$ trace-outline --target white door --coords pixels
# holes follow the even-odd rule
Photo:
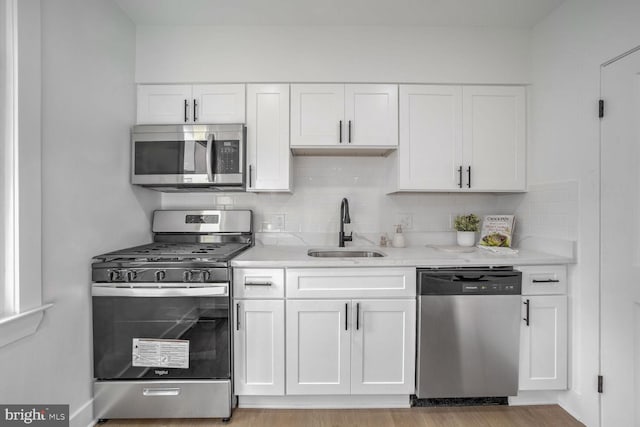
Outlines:
[[[398,146],[398,86],[387,84],[347,84],[345,88],[345,112],[346,130],[345,137],[348,144],[375,146]]]
[[[463,87],[463,131],[464,187],[473,190],[525,190],[526,180],[526,150],[525,87],[473,86]]]
[[[640,168],[640,74],[640,53],[636,52],[601,68],[601,91],[605,104],[604,116],[601,122],[601,231],[601,373],[604,378],[601,411],[602,427],[627,426],[640,426],[640,221]]]
[[[206,124],[245,123],[245,84],[208,84],[206,85],[194,85],[192,94],[194,103],[193,114],[193,122]]]
[[[567,297],[563,295],[553,295],[551,296],[523,296],[523,319],[521,323],[521,333],[519,383],[519,390],[562,390],[567,388]],[[528,326],[526,321],[527,317],[526,303],[528,303]]]
[[[235,322],[234,345],[234,379],[235,395],[285,395],[285,345],[284,300],[236,300]]]
[[[341,143],[347,143],[344,116],[344,84],[293,84],[291,88],[291,146],[335,145]]]
[[[351,355],[351,394],[413,394],[415,390],[415,344],[416,322],[416,300],[353,300],[352,305],[352,329],[353,333]]]
[[[460,188],[462,161],[462,90],[460,86],[420,85],[400,85],[400,140],[398,165],[399,169],[399,190],[451,190]]]
[[[349,300],[286,300],[286,384],[287,394],[350,394],[350,341],[353,322],[348,318],[351,304]]]
[[[289,132],[289,84],[248,84],[247,90],[247,169],[249,173],[247,191],[290,191],[290,165]]]
[[[180,124],[192,122],[192,100],[191,85],[138,85],[137,90],[137,124]]]

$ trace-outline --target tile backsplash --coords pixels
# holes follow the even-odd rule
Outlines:
[[[298,235],[290,240],[300,242],[300,235],[313,236],[313,244],[323,244],[320,236],[327,235],[327,244],[332,244],[339,227],[340,203],[344,196],[349,200],[351,224],[346,226],[347,232],[354,231],[356,235],[377,242],[380,234],[386,232],[390,237],[394,230],[394,224],[404,224],[408,243],[449,240],[453,241],[452,222],[455,215],[463,213],[475,213],[479,215],[502,213],[512,213],[515,203],[504,203],[504,197],[493,194],[420,193],[386,194],[385,159],[378,157],[293,157],[293,193],[162,193],[162,209],[219,208],[246,208],[254,210],[254,229],[265,238],[287,240],[286,235]]]

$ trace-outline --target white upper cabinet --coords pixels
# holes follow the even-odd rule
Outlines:
[[[373,84],[351,84],[345,86],[345,117],[346,125],[345,134],[347,143],[359,145],[380,146],[396,146],[398,142],[398,89],[397,85]]]
[[[193,119],[194,123],[211,123],[215,124],[236,123],[245,123],[245,84],[208,84],[204,85],[192,85],[192,96],[195,103],[194,114]]]
[[[191,96],[191,85],[138,85],[137,96],[137,124],[167,124],[190,123],[192,120],[192,110],[193,100]]]
[[[526,182],[525,169],[526,163],[525,152],[526,148],[525,139],[526,134],[525,119],[525,91],[523,87],[469,86],[463,88],[463,126],[464,156],[463,163],[467,171],[466,182],[467,188],[479,190],[524,190]]]
[[[526,191],[526,155],[525,88],[520,86],[454,86],[432,85],[401,85],[400,90],[400,144],[391,178],[396,183],[392,191],[461,191],[478,192],[501,191]]]
[[[247,167],[248,173],[247,184],[247,191],[291,191],[291,156],[289,146],[289,84],[248,84],[247,89]]]
[[[138,86],[137,113],[137,124],[185,124],[204,123],[208,124],[229,123],[245,123],[245,86],[241,84],[174,85],[143,84]]]
[[[407,85],[400,87],[400,134],[401,146],[398,153],[399,171],[399,188],[406,190],[419,190],[426,189],[453,190],[459,188],[460,173],[462,154],[462,90],[461,86]]]
[[[353,84],[293,84],[291,88],[291,148],[303,148],[311,146],[337,148],[387,147],[391,149],[398,145],[398,118],[397,114],[398,104],[397,85]]]
[[[338,84],[292,84],[291,89],[291,145],[333,145],[343,142],[342,138],[344,122],[344,85]]]

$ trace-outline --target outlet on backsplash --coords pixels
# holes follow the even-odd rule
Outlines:
[[[403,230],[409,230],[413,228],[413,215],[410,213],[398,213],[396,215],[394,224],[398,224],[401,225]]]
[[[285,219],[286,215],[282,213],[276,214],[264,214],[261,224],[260,231],[263,232],[281,232],[285,231]]]

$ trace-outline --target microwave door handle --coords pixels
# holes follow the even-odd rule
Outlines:
[[[212,183],[215,182],[215,177],[213,171],[213,166],[215,163],[213,156],[214,156],[214,133],[209,134],[207,141],[206,169],[207,169],[208,180]]]

